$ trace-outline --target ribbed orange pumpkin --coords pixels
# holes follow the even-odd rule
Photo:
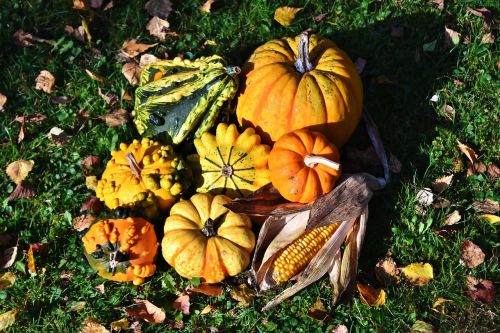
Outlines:
[[[287,134],[277,140],[271,152],[268,160],[271,180],[273,185],[285,199],[295,202],[306,203],[312,202],[320,196],[331,191],[334,187],[337,180],[341,174],[338,162],[340,158],[338,149],[331,143],[321,133],[312,131],[305,129],[300,129]]]
[[[239,123],[244,127],[254,127],[265,143],[270,144],[283,135],[296,129],[305,128],[321,132],[333,143],[339,147],[347,141],[357,126],[361,116],[363,95],[362,83],[353,63],[343,51],[338,48],[334,42],[319,36],[303,34],[295,38],[285,38],[269,41],[255,50],[243,68],[243,72],[246,78],[239,97],[236,112]]]

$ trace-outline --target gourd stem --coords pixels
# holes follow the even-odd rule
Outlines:
[[[213,220],[209,218],[205,223],[203,228],[201,230],[202,234],[206,237],[212,237],[217,235],[217,230],[219,226],[218,219],[214,220]]]
[[[235,76],[240,74],[241,72],[241,71],[240,67],[236,66],[228,66],[226,70],[227,70],[227,74],[231,76]]]
[[[314,69],[313,65],[310,60],[309,55],[309,36],[308,32],[303,32],[299,38],[298,49],[298,53],[297,58],[294,64],[296,69],[302,74],[303,74]]]
[[[126,154],[126,158],[129,165],[131,169],[133,175],[137,177],[140,177],[140,174],[142,170],[139,166],[132,153],[130,153],[130,152]]]
[[[330,160],[324,157],[323,157],[310,154],[306,156],[305,155],[304,162],[306,166],[311,168],[316,166],[317,164],[321,164],[326,166],[334,170],[339,171],[341,166],[339,163]]]

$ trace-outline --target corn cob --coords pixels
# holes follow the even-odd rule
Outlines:
[[[329,225],[316,228],[300,236],[291,243],[287,245],[277,257],[274,263],[273,279],[278,283],[282,283],[287,281],[292,277],[305,268],[312,259],[326,243],[334,233],[340,224],[339,222]]]

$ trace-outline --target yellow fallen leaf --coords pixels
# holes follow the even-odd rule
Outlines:
[[[10,272],[3,273],[5,274],[0,275],[0,290],[4,290],[9,288],[13,286],[16,280],[16,276],[14,273]]]
[[[110,325],[112,330],[116,330],[117,331],[121,330],[125,330],[129,329],[130,325],[128,320],[126,317],[119,320],[111,322],[111,324]]]
[[[439,297],[433,304],[432,306],[432,310],[436,312],[440,313],[444,315],[445,314],[444,303],[449,302],[453,301],[452,300],[444,298]]]
[[[433,278],[433,267],[428,263],[413,263],[401,269],[406,278],[414,284],[418,286],[423,286],[429,283]]]
[[[30,244],[28,252],[28,269],[29,273],[34,274],[36,273],[35,261],[34,259],[33,250],[33,246],[34,245]]]
[[[99,75],[98,75],[87,69],[85,69],[86,74],[93,80],[96,81],[101,82],[105,81],[105,78]]]
[[[15,321],[18,310],[11,310],[4,313],[0,314],[0,331],[2,331],[12,325]]]
[[[200,313],[200,315],[203,315],[215,310],[216,310],[216,307],[215,307],[211,305],[209,305],[205,306]]]
[[[97,183],[98,181],[96,176],[87,176],[85,182],[87,188],[93,191],[95,191],[97,186]]]
[[[55,78],[50,72],[46,70],[42,70],[35,80],[35,89],[40,90],[41,90],[46,93],[50,94],[55,84]]]
[[[6,173],[7,175],[14,183],[19,184],[24,180],[32,169],[34,165],[34,161],[32,160],[26,161],[28,160],[18,160],[9,164],[6,169]]]
[[[77,301],[70,303],[70,304],[68,308],[69,311],[78,312],[84,309],[86,304],[86,302],[84,301]]]
[[[434,331],[434,327],[430,324],[420,320],[417,320],[413,325],[411,328],[410,332],[413,333],[433,333]]]
[[[87,38],[89,45],[91,44],[92,36],[91,36],[89,27],[85,19],[82,20],[82,25],[85,35]]]
[[[209,13],[211,12],[211,8],[212,4],[217,0],[208,0],[203,4],[202,9],[204,12]]]
[[[3,111],[3,108],[7,101],[7,97],[4,95],[0,93],[0,112]]]
[[[386,295],[385,291],[381,288],[377,289],[369,285],[367,285],[357,282],[357,288],[360,294],[360,299],[362,303],[367,305],[374,306],[380,306],[386,304]]]
[[[459,141],[457,141],[457,145],[461,152],[466,155],[466,156],[472,164],[476,163],[478,158],[478,156],[476,152],[471,148],[464,144]]]
[[[496,223],[500,222],[500,217],[492,214],[483,214],[479,216],[482,219],[490,223],[491,224],[498,224]]]
[[[295,16],[302,8],[291,7],[287,6],[283,6],[276,9],[274,15],[274,19],[283,26],[289,26],[293,21],[295,17]]]
[[[239,302],[237,306],[244,307],[248,307],[253,300],[255,294],[246,284],[242,284],[230,290],[230,296],[234,299]]]
[[[94,318],[90,317],[87,317],[83,323],[83,326],[79,333],[109,333],[109,331]]]

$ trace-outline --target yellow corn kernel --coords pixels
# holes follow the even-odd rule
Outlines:
[[[312,259],[326,243],[334,233],[340,224],[341,223],[336,223],[314,229],[300,236],[284,248],[278,256],[273,264],[274,267],[273,278],[277,283],[282,283],[287,281],[305,268]]]

